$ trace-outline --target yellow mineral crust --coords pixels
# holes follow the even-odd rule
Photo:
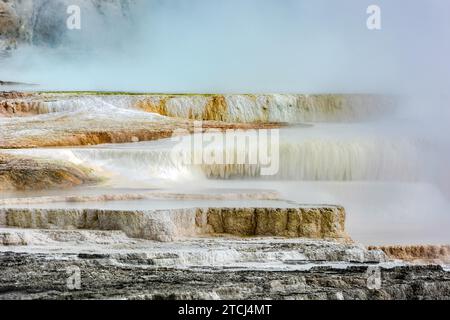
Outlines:
[[[269,208],[253,208],[231,209],[226,208],[218,209],[209,209],[207,212],[207,225],[211,232],[221,234],[221,233],[230,234],[238,236],[276,236],[292,238],[322,238],[343,239],[347,238],[345,231],[345,210],[340,207],[319,207],[315,208],[295,208],[291,209]],[[204,226],[204,223],[198,219],[198,225]],[[203,217],[203,212],[199,212],[201,217]]]
[[[260,94],[256,95],[246,94],[236,94],[232,95],[155,95],[139,98],[135,104],[137,108],[147,112],[154,113],[169,117],[195,120],[212,121],[256,123],[261,122],[306,122],[351,121],[366,118],[391,106],[393,102],[384,97],[369,95],[323,95],[279,94]]]

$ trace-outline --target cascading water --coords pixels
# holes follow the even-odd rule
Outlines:
[[[118,203],[113,208],[133,206],[137,208],[155,207],[156,203],[144,201],[132,196],[133,189],[164,188],[210,190],[230,189],[275,190],[281,193],[286,200],[304,203],[324,203],[345,205],[348,213],[348,225],[354,238],[368,244],[393,242],[406,243],[412,238],[438,244],[446,236],[438,232],[431,232],[436,224],[447,225],[447,219],[437,212],[445,212],[446,202],[439,190],[430,185],[439,170],[427,165],[433,157],[427,138],[419,135],[413,129],[395,122],[380,122],[374,121],[355,123],[355,113],[345,109],[333,109],[328,96],[317,97],[313,100],[316,104],[313,109],[316,119],[333,119],[336,123],[321,123],[281,129],[279,137],[279,159],[278,170],[274,176],[261,176],[261,164],[238,164],[233,162],[221,164],[188,163],[186,159],[202,158],[205,146],[211,152],[222,155],[244,153],[243,159],[249,159],[252,149],[239,149],[233,144],[231,148],[223,144],[224,139],[210,139],[216,134],[204,133],[202,144],[181,144],[181,157],[174,157],[172,152],[180,140],[172,139],[124,144],[116,144],[58,149],[27,149],[3,151],[12,154],[63,160],[92,169],[97,176],[105,178],[99,186],[103,192],[107,188],[128,190],[128,196],[117,196]],[[263,106],[253,103],[255,99],[248,96],[225,96],[222,105],[227,108],[208,108],[208,96],[168,96],[164,99],[160,96],[119,96],[93,96],[47,99],[41,103],[41,114],[33,117],[14,118],[15,123],[26,123],[40,118],[71,117],[74,121],[79,116],[104,119],[122,117],[123,119],[149,117],[178,117],[186,119],[198,119],[194,110],[198,110],[199,115],[230,121],[233,117],[250,121],[259,120]],[[260,95],[256,99],[278,101],[273,110],[287,108],[286,101],[301,101],[304,96],[282,95]],[[293,123],[312,114],[307,109],[297,107],[289,120]],[[148,104],[149,99],[166,101],[157,109],[151,110],[142,106],[143,101]],[[363,112],[375,117],[386,110],[378,109]],[[435,213],[426,222],[422,218],[423,212],[429,210]],[[424,202],[421,195],[434,199],[432,203]],[[389,223],[402,217],[403,225]],[[6,118],[1,121],[10,122],[14,120]],[[164,202],[167,207],[171,202]]]
[[[100,175],[105,174],[113,178],[117,186],[132,185],[139,181],[139,186],[153,186],[156,180],[184,181],[211,178],[225,179],[260,178],[272,180],[325,181],[403,181],[413,182],[421,178],[419,146],[409,141],[386,141],[371,137],[363,139],[300,138],[304,129],[298,129],[299,140],[295,142],[282,141],[279,147],[279,170],[274,176],[261,176],[261,164],[235,163],[233,158],[229,163],[217,164],[192,164],[186,161],[186,155],[190,155],[189,160],[193,160],[196,154],[202,157],[203,145],[191,150],[191,146],[186,146],[182,151],[183,157],[174,157],[172,151],[176,142],[169,140],[154,143],[146,142],[117,146],[94,147],[68,150],[63,149],[16,151],[12,153],[33,156],[43,156],[63,160],[67,160],[96,169]],[[217,154],[231,154],[237,153],[237,148],[228,149],[216,144],[213,151]],[[243,158],[248,159],[249,150],[239,150],[247,155]],[[288,131],[292,138],[293,131]]]
[[[142,109],[168,116],[188,119],[225,121],[233,123],[244,122],[284,122],[291,123],[314,122],[348,122],[379,117],[390,108],[394,107],[393,98],[383,98],[379,96],[359,95],[305,95],[283,94],[257,94],[255,95],[241,95],[169,96],[151,96],[138,101],[137,106]]]
[[[351,122],[379,117],[389,109],[394,107],[393,98],[385,98],[377,96],[354,95],[350,96],[340,95],[291,95],[286,94],[244,95],[164,95],[96,95],[92,94],[84,96],[59,95],[48,97],[44,95],[40,98],[16,100],[5,104],[5,110],[9,105],[16,110],[35,114],[79,112],[90,114],[116,113],[126,110],[144,111],[170,117],[198,120],[213,120],[237,123],[283,122],[290,123],[317,122]]]

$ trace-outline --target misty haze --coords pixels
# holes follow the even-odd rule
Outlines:
[[[450,290],[450,137],[448,125],[450,121],[450,18],[450,2],[435,0],[424,1],[226,0],[53,0],[0,0],[0,267],[0,299],[341,299],[448,299]],[[380,287],[354,286],[353,279],[364,279],[372,266],[382,271]],[[80,287],[66,286],[66,274],[60,268],[81,271]],[[6,261],[12,256],[24,265],[20,272]],[[150,273],[152,280],[135,282],[133,276]],[[425,294],[413,289],[428,284]],[[399,282],[400,274],[407,274],[409,281]],[[39,273],[48,269],[49,276],[41,279]]]

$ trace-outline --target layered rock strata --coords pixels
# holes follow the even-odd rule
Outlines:
[[[129,237],[162,241],[171,241],[185,237],[213,235],[230,235],[244,237],[267,236],[277,236],[289,238],[302,238],[348,240],[345,230],[345,212],[343,208],[337,207],[326,207],[308,208],[299,208],[284,209],[276,208],[234,208],[182,209],[135,211],[80,209],[65,209],[61,210],[45,209],[0,209],[0,225],[12,227],[39,229],[82,229],[105,230],[121,230]]]

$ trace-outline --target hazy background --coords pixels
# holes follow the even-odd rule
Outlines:
[[[100,18],[92,14],[87,6],[82,8],[82,31],[68,31],[63,45],[51,48],[44,46],[22,47],[9,59],[0,61],[0,79],[38,83],[47,88],[60,89],[120,90],[166,92],[420,92],[445,94],[450,80],[450,2],[446,0],[342,0],[338,1],[316,0],[136,0],[128,20],[112,13]],[[382,31],[369,31],[366,26],[366,8],[372,4],[380,5],[382,12]],[[68,16],[64,6],[53,14],[55,19]],[[71,2],[87,3],[93,0],[79,0]]]

